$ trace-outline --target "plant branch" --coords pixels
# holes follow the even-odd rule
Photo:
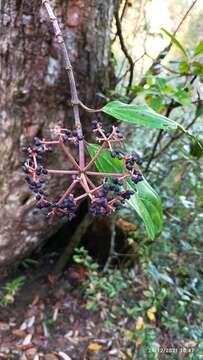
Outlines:
[[[75,170],[61,170],[47,169],[48,173],[50,174],[63,175],[67,174],[68,175],[78,175],[79,173],[79,171]]]
[[[92,113],[101,112],[102,110],[102,108],[98,109],[93,109],[88,107],[84,104],[83,103],[83,102],[79,100],[79,105],[88,112]]]
[[[77,129],[79,136],[83,137],[83,133],[80,119],[79,108],[79,100],[76,85],[72,67],[69,57],[67,48],[60,28],[56,17],[55,16],[50,4],[49,0],[42,0],[42,3],[46,9],[50,20],[51,21],[56,38],[59,45],[60,46],[63,57],[65,70],[66,70],[68,75],[70,87],[71,95],[71,100],[73,108],[74,117],[76,129]],[[79,160],[80,166],[82,169],[85,165],[85,159],[84,142],[83,140],[79,142]]]
[[[116,22],[117,32],[119,38],[121,49],[123,52],[128,61],[129,65],[129,72],[130,72],[129,76],[129,80],[127,88],[126,93],[129,94],[131,86],[133,81],[134,67],[134,62],[130,54],[129,53],[124,40],[122,30],[121,21],[119,17],[119,1],[117,1],[117,4],[115,12],[115,18]]]
[[[172,137],[171,138],[160,151],[155,154],[154,153],[153,159],[157,158],[158,157],[164,153],[172,143],[180,138],[184,135],[184,132],[182,132]],[[184,128],[187,130],[195,123],[198,117],[199,116],[195,116],[194,119]]]
[[[87,171],[93,164],[97,158],[103,150],[107,145],[107,142],[103,142],[103,143],[97,151],[95,155],[94,156],[86,166],[84,169],[84,171]]]
[[[97,176],[104,177],[102,176],[109,177],[117,177],[119,178],[131,176],[131,174],[123,173],[117,173],[103,172],[99,172],[87,171],[86,174],[92,176]]]
[[[158,134],[152,149],[151,155],[147,163],[145,170],[146,172],[148,171],[152,161],[153,161],[154,157],[155,154],[158,146],[163,136],[163,130],[161,129]],[[168,117],[170,114],[170,113],[173,109],[175,105],[174,101],[172,100],[168,107],[167,112],[166,110],[166,115],[164,116]]]
[[[64,153],[70,160],[75,167],[79,170],[81,170],[80,166],[78,164],[75,160],[71,153],[69,152],[68,148],[64,145],[63,141],[60,141],[59,144]]]

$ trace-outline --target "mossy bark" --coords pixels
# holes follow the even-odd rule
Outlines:
[[[23,180],[20,168],[23,161],[23,156],[20,152],[20,147],[28,143],[35,135],[47,136],[49,128],[58,121],[62,121],[67,127],[71,122],[72,115],[70,103],[66,100],[70,98],[68,82],[62,64],[61,56],[46,15],[40,0],[1,0],[0,5],[0,135],[0,157],[1,161],[0,188],[0,274],[11,264],[23,257],[41,244],[44,240],[57,231],[61,224],[56,221],[47,224],[40,215],[33,215],[33,197]],[[77,86],[81,100],[89,106],[97,107],[101,105],[101,99],[98,94],[103,92],[110,87],[112,70],[110,64],[110,31],[114,8],[114,0],[52,0],[51,2],[62,27],[70,54],[76,78]],[[64,180],[55,177],[50,183],[49,192],[53,193],[61,191],[64,187]],[[82,115],[82,120],[87,137],[89,133],[89,117]],[[54,156],[50,161],[50,165],[63,160]]]

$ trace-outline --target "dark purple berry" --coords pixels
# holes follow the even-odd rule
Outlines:
[[[104,183],[103,186],[104,187],[102,187],[105,192],[108,191],[109,191],[110,187],[110,184],[106,183]]]
[[[27,153],[28,149],[27,147],[22,147],[21,150],[23,153]]]
[[[127,164],[126,162],[126,167],[130,172],[133,168],[133,165],[132,164],[128,162]]]
[[[41,141],[38,137],[34,137],[34,143],[36,146],[40,146],[41,145]]]
[[[112,158],[115,158],[117,154],[116,153],[115,151],[111,151],[110,153]]]
[[[85,138],[84,137],[83,135],[78,135],[77,139],[79,140],[77,141],[81,141]]]
[[[63,141],[66,142],[70,139],[69,138],[67,135],[63,135]]]
[[[141,174],[137,173],[133,175],[131,179],[132,179],[132,181],[136,184],[141,181],[143,180],[143,178]]]
[[[97,120],[93,120],[91,126],[92,124],[92,128],[93,130],[97,128],[97,124],[98,124]]]
[[[43,168],[42,173],[45,175],[49,174],[48,173],[47,169]]]
[[[78,135],[78,131],[77,130],[73,130],[72,132],[72,136],[77,137]]]

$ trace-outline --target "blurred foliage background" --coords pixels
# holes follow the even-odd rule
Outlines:
[[[128,316],[133,313],[140,316],[140,324],[136,325],[135,334],[129,335],[135,339],[137,347],[136,354],[149,359],[157,359],[162,354],[147,352],[147,347],[160,346],[159,338],[163,329],[165,333],[165,347],[174,347],[185,346],[191,348],[198,345],[198,351],[184,354],[175,354],[171,351],[170,358],[176,359],[181,358],[193,359],[202,358],[203,354],[203,273],[201,264],[203,259],[203,200],[202,185],[203,175],[202,150],[189,139],[179,132],[171,133],[137,127],[125,123],[120,125],[128,141],[127,146],[129,150],[136,150],[143,162],[142,168],[144,174],[160,195],[163,201],[164,219],[164,230],[155,241],[148,241],[142,224],[130,210],[126,209],[120,213],[133,223],[138,225],[138,230],[128,233],[128,242],[134,252],[134,270],[136,275],[142,277],[145,284],[140,301],[132,308],[128,309]],[[203,24],[203,5],[201,1],[173,0],[140,0],[136,1],[123,1],[120,9],[117,13],[112,36],[112,60],[115,67],[117,79],[116,87],[110,91],[110,96],[129,103],[146,103],[155,110],[179,122],[202,142],[203,138],[203,96],[202,92],[203,68],[203,40],[202,36]],[[152,309],[151,319],[147,310]],[[160,344],[164,344],[164,334]]]

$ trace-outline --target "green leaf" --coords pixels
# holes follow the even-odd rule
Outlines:
[[[186,74],[184,73],[188,73],[190,69],[190,67],[187,61],[181,61],[179,64],[179,68],[178,66],[180,73]]]
[[[148,106],[144,104],[145,105],[126,104],[119,101],[113,101],[106,104],[102,109],[102,111],[109,115],[110,115],[117,119],[131,123],[143,125],[147,127],[153,128],[166,129],[164,130],[176,129],[178,125],[176,122],[156,112]]]
[[[149,101],[150,105],[153,109],[153,110],[157,111],[162,107],[163,103],[163,99],[162,97],[154,96],[155,97],[150,97],[152,98],[148,99],[148,103]]]
[[[203,64],[197,61],[193,61],[192,63],[193,67],[193,73],[197,75],[203,75]]]
[[[137,191],[127,202],[137,213],[141,217],[143,221],[148,235],[150,239],[154,239],[155,235],[161,232],[162,228],[162,209],[160,205],[161,204],[159,196],[153,190],[145,179],[136,185]],[[134,190],[136,186],[131,186],[128,184],[130,189]]]
[[[186,129],[181,125],[179,124],[178,126],[179,130],[180,130],[188,137],[192,140],[193,144],[199,148],[198,152],[200,153],[200,150],[203,154],[203,145],[201,141],[197,136],[193,135],[190,131]]]
[[[202,53],[203,53],[203,40],[201,40],[197,46],[195,48],[193,52],[193,55],[196,56]]]
[[[162,228],[162,210],[161,201],[157,193],[153,190],[149,184],[145,179],[136,185],[128,178],[128,188],[133,190],[137,190],[133,196],[128,200],[126,201],[137,213],[142,219],[144,223],[149,238],[153,239],[157,234],[161,232]],[[117,159],[113,159],[107,149],[104,149],[99,156],[95,161],[95,164],[98,170],[102,172],[109,172],[122,173],[122,161]],[[95,144],[88,144],[88,151],[91,157],[94,156],[99,146]]]
[[[192,141],[194,142],[191,142],[190,147],[190,154],[195,157],[199,159],[203,156],[203,144],[201,144],[199,140],[199,142],[196,141],[197,142]]]
[[[177,46],[186,57],[187,57],[187,53],[186,50],[180,42],[176,39],[174,35],[170,34],[166,29],[162,28],[160,29],[170,38],[172,43]]]
[[[181,89],[177,89],[177,91],[173,94],[171,95],[171,99],[172,98],[177,102],[184,106],[190,106],[192,105],[191,96],[190,96],[191,94],[186,91],[185,91]]]

